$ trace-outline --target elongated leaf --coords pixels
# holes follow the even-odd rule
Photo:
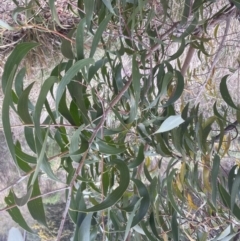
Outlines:
[[[166,107],[172,104],[178,100],[182,94],[182,93],[184,89],[184,80],[182,74],[180,72],[175,70],[177,78],[177,84],[175,88],[174,94],[171,97],[163,106],[164,107]]]
[[[213,165],[211,173],[211,178],[212,194],[212,199],[214,206],[216,206],[217,194],[217,181],[219,170],[220,162],[220,158],[216,153],[213,160]]]
[[[91,222],[93,213],[89,213],[84,219],[80,226],[79,231],[78,241],[82,241],[91,240],[90,238],[91,234],[90,230],[91,226]]]
[[[79,161],[80,157],[81,154],[76,155],[75,152],[79,149],[80,141],[80,134],[82,131],[84,127],[83,125],[79,127],[74,133],[71,139],[69,150],[71,159],[74,161]]]
[[[108,61],[108,59],[106,58],[105,58],[98,60],[95,64],[95,65],[90,67],[89,69],[88,78],[89,83],[90,81],[101,67],[103,67]]]
[[[218,187],[219,191],[220,194],[222,199],[223,199],[224,205],[230,209],[231,209],[231,197],[225,189],[220,183],[218,183]],[[238,218],[239,221],[240,219],[240,209],[236,204],[235,202],[232,213]]]
[[[176,210],[173,214],[171,222],[172,227],[172,231],[173,239],[175,241],[179,241],[179,229],[177,219],[177,213]]]
[[[68,59],[74,59],[75,57],[75,56],[72,49],[72,45],[71,41],[70,41],[67,39],[63,38],[62,41],[61,47],[61,51],[64,57],[66,57]],[[67,35],[67,37],[71,39],[71,38],[75,31],[75,29],[72,29]]]
[[[184,7],[183,16],[182,14],[182,19],[181,23],[184,24],[186,23],[190,14],[191,8],[190,10],[191,6],[191,0],[185,0]]]
[[[150,200],[148,191],[146,187],[140,180],[136,179],[132,179],[132,180],[136,186],[141,199],[141,203],[138,211],[135,215],[131,225],[132,227],[138,224],[144,217],[148,211],[150,204]]]
[[[112,14],[111,14],[107,16],[106,17],[103,21],[102,21],[97,30],[94,36],[91,49],[89,57],[91,58],[93,57],[95,53],[99,42],[105,29],[106,29],[107,25],[110,20],[112,16]],[[87,1],[89,0],[85,0]]]
[[[123,240],[125,241],[127,239],[130,229],[131,229],[133,220],[136,212],[140,205],[140,203],[142,199],[140,198],[136,203],[133,210],[129,216],[128,218],[127,225],[126,225],[124,238]]]
[[[136,60],[136,55],[134,55],[132,59],[132,82],[134,93],[136,105],[138,105],[138,104],[140,97],[141,84],[140,83],[141,77],[141,73],[140,75],[138,64]]]
[[[101,153],[108,154],[118,154],[123,152],[126,151],[126,147],[121,145],[122,146],[114,146],[102,141],[97,141],[95,146],[92,146],[93,149],[97,150]]]
[[[94,60],[92,59],[83,59],[78,61],[67,71],[65,75],[62,79],[58,87],[56,95],[56,112],[58,109],[59,103],[66,87],[70,82],[73,78],[79,71],[81,69],[88,65],[93,64],[94,64]]]
[[[45,135],[44,142],[43,140],[41,151],[38,156],[37,163],[37,167],[36,165],[35,171],[31,180],[31,181],[30,185],[34,185],[35,182],[37,177],[40,170],[40,168],[42,165],[42,164],[44,157],[46,149],[47,141],[48,137],[49,129],[48,129]]]
[[[176,172],[176,169],[173,169],[169,175],[167,177],[167,184],[168,196],[169,200],[171,203],[171,204],[175,210],[177,212],[182,215],[183,215],[183,212],[180,210],[179,205],[178,206],[175,200],[174,200],[172,187],[173,179]]]
[[[54,76],[50,76],[44,83],[42,87],[36,104],[35,109],[33,116],[34,124],[35,128],[35,132],[37,136],[38,137],[40,142],[42,142],[42,138],[40,124],[40,119],[42,110],[47,97],[47,95],[54,83],[56,83],[58,80],[58,78]]]
[[[154,134],[165,132],[173,129],[177,127],[181,124],[185,122],[186,121],[182,119],[181,115],[173,115],[169,117],[165,120],[164,121],[161,125],[160,127]]]
[[[31,233],[34,233],[30,227],[28,225],[22,215],[18,207],[15,207],[8,210],[7,211],[12,218],[14,222],[18,223],[20,227],[21,227],[25,230]],[[14,196],[11,190],[9,194],[9,195],[4,199],[7,205],[10,206],[14,204]]]
[[[105,5],[111,13],[115,15],[115,13],[111,3],[111,0],[102,0]]]
[[[10,111],[10,105],[12,101],[11,96],[12,83],[13,79],[13,74],[14,74],[16,70],[16,66],[15,65],[9,77],[9,81],[7,83],[4,100],[3,99],[2,114],[2,119],[3,129],[6,140],[9,150],[16,165],[17,165],[17,160],[16,160],[14,147],[12,135],[11,130],[9,111]]]
[[[133,162],[129,163],[128,166],[130,168],[134,168],[140,165],[144,160],[144,145],[142,145],[144,144],[140,145],[138,152],[138,154],[136,158]]]
[[[113,191],[107,197],[103,202],[92,207],[88,209],[84,210],[80,210],[78,211],[89,212],[94,212],[106,209],[112,206],[121,198],[123,194],[126,190],[128,186],[130,181],[130,177],[129,170],[127,166],[123,161],[116,159],[111,161],[110,165],[116,165],[116,167],[119,171],[120,173],[119,182],[119,186]]]
[[[36,43],[22,43],[18,45],[17,45],[8,58],[6,62],[4,67],[4,71],[2,77],[2,88],[4,93],[6,94],[10,94],[10,91],[9,93],[5,93],[5,89],[8,81],[11,82],[12,82],[16,71],[18,66],[27,53],[33,48],[39,45]],[[12,72],[12,76],[11,79],[9,79],[9,78]],[[14,72],[13,70],[15,68]]]
[[[57,11],[55,5],[55,0],[50,0],[48,1],[49,5],[49,6],[51,10],[52,15],[52,19],[56,21],[59,26],[64,29],[64,26],[62,26],[59,20]]]
[[[240,182],[240,171],[238,168],[237,176],[236,174],[235,179],[232,186],[231,191],[231,211],[233,211],[234,206],[236,197],[239,192]]]
[[[31,185],[27,188],[27,192],[23,197],[19,198],[16,196],[14,192],[13,193],[15,202],[17,205],[18,206],[23,206],[27,203],[30,198],[30,197],[32,194],[33,186]]]
[[[220,92],[222,96],[222,97],[226,103],[230,106],[235,109],[238,109],[236,105],[234,103],[229,93],[227,85],[227,79],[228,75],[227,75],[223,77],[220,84]]]
[[[18,114],[22,120],[25,124],[32,124],[33,122],[28,110],[28,108],[29,94],[35,82],[33,82],[24,90],[19,98],[18,104],[17,108]]]
[[[23,80],[25,76],[26,72],[26,68],[25,67],[21,69],[17,74],[15,80],[15,90],[18,97],[20,97],[22,93],[23,89]]]
[[[89,30],[92,19],[92,18],[94,11],[95,0],[84,0],[84,5],[86,16],[85,14],[87,29]]]
[[[38,179],[38,178],[34,181],[33,189],[31,197],[32,198],[39,196],[39,197],[35,199],[30,201],[27,203],[28,209],[32,217],[41,224],[47,227],[46,219],[45,214],[44,208],[41,195]],[[28,184],[30,185],[31,179],[33,176],[33,174],[29,180]]]
[[[171,61],[180,57],[184,51],[186,46],[185,45],[185,38],[182,37],[181,40],[181,44],[179,48],[176,53],[175,53],[171,56],[170,57],[168,60],[169,61]]]
[[[83,20],[82,18],[79,24],[78,23],[76,38],[76,43],[77,55],[77,59],[80,60],[84,59],[84,31],[85,21],[86,23],[85,17]]]

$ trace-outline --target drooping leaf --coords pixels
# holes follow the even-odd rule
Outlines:
[[[42,137],[40,125],[40,119],[43,107],[47,97],[47,95],[53,85],[53,84],[57,82],[58,78],[54,76],[50,76],[44,83],[42,87],[36,104],[35,109],[33,116],[34,124],[35,128],[35,132],[38,139],[39,137],[39,141],[42,142]]]
[[[12,101],[11,96],[12,83],[13,79],[13,74],[14,74],[16,70],[16,66],[15,66],[12,71],[9,77],[9,79],[6,86],[5,92],[5,96],[3,101],[2,112],[2,121],[3,129],[6,140],[9,150],[16,165],[17,165],[17,161],[15,155],[15,153],[13,141],[11,130],[10,119],[10,115],[9,110],[10,112],[10,106]]]
[[[66,87],[77,73],[79,72],[79,70],[91,64],[94,64],[94,60],[92,59],[83,59],[78,61],[70,68],[68,70],[65,75],[60,82],[57,90],[56,97],[56,112],[58,109],[59,103]]]
[[[138,154],[136,158],[133,162],[129,163],[128,166],[130,168],[134,168],[140,165],[144,160],[144,145],[142,145],[144,144],[140,145],[138,152]]]
[[[146,187],[140,180],[136,179],[132,179],[132,180],[136,186],[141,199],[141,203],[138,211],[135,215],[131,225],[132,227],[138,224],[144,217],[147,213],[149,208],[150,202],[149,194],[147,189]]]
[[[110,12],[115,15],[115,13],[111,3],[111,0],[102,0],[105,5]]]
[[[64,29],[64,26],[62,26],[59,20],[58,14],[55,6],[55,0],[50,0],[48,1],[49,5],[50,9],[51,9],[52,19],[56,21],[56,22],[60,27]]]
[[[31,200],[27,203],[28,209],[32,217],[41,224],[47,227],[47,225],[45,213],[43,204],[41,194],[38,179],[37,177],[33,185],[33,189],[31,197],[35,199]],[[31,177],[28,184],[30,185],[31,180],[32,176]],[[34,198],[37,197],[39,198]]]
[[[86,15],[85,14],[87,29],[89,30],[93,15],[94,11],[95,0],[84,0],[84,7]]]
[[[10,82],[14,81],[12,79],[14,78],[17,68],[20,63],[25,56],[30,50],[39,45],[36,43],[21,43],[16,46],[7,60],[4,67],[4,71],[2,77],[2,88],[4,93],[6,94],[5,89],[8,81]],[[11,79],[9,79],[11,73],[13,74],[12,75]],[[13,70],[15,68],[14,72]]]
[[[171,224],[172,230],[173,240],[175,241],[179,241],[179,228],[177,220],[177,212],[175,211],[172,216]]]
[[[213,165],[211,173],[211,178],[212,194],[212,199],[214,206],[216,206],[217,194],[217,180],[219,171],[220,161],[220,157],[216,154],[214,157],[213,161]]]
[[[116,167],[119,171],[120,175],[119,180],[119,186],[108,195],[104,201],[99,204],[97,204],[94,206],[88,209],[84,210],[80,210],[78,211],[89,212],[94,212],[106,209],[112,206],[121,198],[123,194],[126,190],[128,186],[130,181],[130,177],[129,170],[127,166],[123,161],[116,159],[110,161],[112,162],[108,164],[112,165],[116,165]]]
[[[82,222],[78,232],[79,236],[78,237],[78,241],[81,241],[92,240],[90,239],[91,235],[91,229],[90,231],[91,226],[91,222],[93,213],[89,213],[84,219],[83,222]]]
[[[227,79],[228,75],[224,76],[221,80],[220,87],[220,92],[222,96],[222,97],[226,103],[230,106],[235,109],[239,109],[237,107],[234,103],[229,93],[227,85]]]
[[[106,28],[112,16],[112,14],[109,14],[100,24],[95,34],[94,35],[94,36],[90,52],[89,58],[93,58],[94,55],[98,46],[98,44],[102,36],[103,32]],[[87,1],[89,0],[85,0]]]
[[[142,199],[140,198],[136,203],[133,210],[129,216],[128,219],[127,224],[125,230],[124,238],[123,240],[125,241],[127,238],[129,234],[130,228],[131,230],[133,220],[138,208],[139,208],[140,204],[140,203]]]
[[[35,82],[33,82],[22,92],[19,98],[18,104],[17,107],[18,114],[22,120],[25,124],[32,124],[33,122],[31,117],[29,113],[28,103],[29,99],[29,94]]]
[[[77,59],[79,60],[84,59],[84,31],[85,21],[86,23],[85,18],[83,20],[82,18],[79,24],[78,23],[76,38],[76,43],[77,55]]]
[[[18,207],[14,207],[8,210],[7,211],[12,218],[14,222],[16,222],[21,227],[25,230],[31,233],[34,233],[30,227],[28,225],[22,215]],[[9,206],[14,205],[14,197],[12,191],[10,191],[8,196],[4,199],[7,205]]]

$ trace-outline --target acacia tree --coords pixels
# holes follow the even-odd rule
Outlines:
[[[7,59],[2,78],[2,88],[5,96],[2,109],[3,127],[7,143],[14,162],[21,172],[22,177],[18,181],[28,178],[25,196],[18,197],[12,188],[5,199],[6,207],[0,211],[7,211],[15,222],[29,232],[33,232],[20,212],[20,207],[26,205],[33,218],[43,226],[47,226],[42,194],[39,185],[40,174],[44,173],[51,179],[59,183],[60,179],[51,169],[51,161],[58,160],[59,168],[66,174],[66,203],[64,212],[58,216],[61,222],[56,239],[61,239],[67,214],[75,224],[73,240],[207,240],[216,237],[220,240],[228,240],[238,237],[238,231],[235,226],[239,223],[240,213],[238,204],[239,172],[237,165],[232,168],[227,179],[222,176],[219,168],[221,159],[227,152],[231,143],[227,133],[236,127],[240,117],[236,115],[237,121],[228,125],[226,114],[219,112],[217,102],[213,106],[213,115],[207,118],[199,109],[199,103],[210,81],[205,82],[199,90],[195,103],[187,100],[187,96],[183,96],[186,83],[187,70],[194,55],[210,57],[206,44],[211,39],[206,35],[214,29],[215,35],[219,25],[226,22],[225,33],[220,41],[210,67],[207,79],[211,78],[231,20],[237,12],[240,3],[236,0],[223,6],[217,12],[212,1],[186,0],[178,9],[175,1],[158,1],[128,0],[110,1],[80,0],[75,7],[76,13],[71,2],[70,10],[79,15],[80,23],[66,35],[60,34],[55,30],[50,30],[62,37],[61,51],[64,57],[54,68],[43,84],[35,104],[29,99],[34,82],[23,88],[24,84],[25,69],[18,66],[27,53],[39,45],[34,42],[24,42],[17,45]],[[13,142],[9,113],[11,108],[23,123],[25,139],[32,153],[23,152],[20,140]],[[223,100],[232,108],[238,111],[228,91],[227,84],[227,76],[222,76],[220,90]],[[59,154],[47,157],[46,150],[48,143],[54,143],[59,146]],[[49,1],[53,19],[59,23],[54,1]],[[88,35],[92,36],[88,50],[84,41]],[[214,125],[221,130],[217,136],[211,132]],[[49,103],[49,95],[54,99],[54,106]],[[162,163],[168,163],[163,174]],[[171,8],[177,8],[173,16]],[[43,113],[47,118],[41,120]],[[38,30],[39,26],[30,26]]]

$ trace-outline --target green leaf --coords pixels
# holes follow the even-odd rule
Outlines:
[[[191,0],[185,0],[184,7],[184,11],[183,11],[181,24],[185,24],[187,21],[190,15],[191,7]]]
[[[60,27],[64,29],[64,26],[62,26],[59,20],[57,12],[55,5],[55,0],[50,0],[48,1],[49,5],[49,6],[51,10],[52,15],[52,19],[56,21],[56,22]]]
[[[172,216],[171,224],[173,239],[175,241],[179,241],[179,228],[177,220],[177,212],[175,211]]]
[[[25,230],[31,233],[34,233],[30,227],[28,225],[22,215],[18,207],[14,207],[8,210],[7,211],[12,218],[14,222],[16,222],[21,227]],[[14,196],[12,192],[13,191],[10,191],[8,196],[4,199],[7,205],[9,206],[14,205]]]
[[[41,195],[38,179],[37,177],[33,185],[33,189],[31,197],[36,199],[32,200],[27,203],[28,209],[32,217],[41,224],[47,227],[46,219],[45,214],[44,208]],[[29,180],[28,185],[30,185],[31,179],[33,176],[33,174]],[[39,198],[35,198],[35,197],[39,196],[37,197]]]
[[[79,71],[81,69],[88,65],[93,64],[94,64],[94,60],[92,59],[83,59],[78,61],[69,69],[68,70],[65,75],[60,82],[57,90],[56,97],[56,111],[58,110],[59,104],[60,101],[66,87],[70,82],[73,78]]]
[[[235,179],[232,186],[231,191],[231,210],[232,212],[235,204],[235,201],[236,197],[239,192],[240,182],[240,169],[238,169],[237,176],[236,174]]]
[[[4,93],[6,94],[10,94],[10,92],[8,93],[6,93],[5,88],[6,90],[7,81],[12,82],[19,64],[20,64],[21,61],[30,50],[35,47],[39,45],[38,43],[21,43],[16,46],[8,58],[6,62],[4,67],[4,71],[2,77],[2,88]],[[12,75],[12,79],[9,79],[9,78],[11,74],[12,72]],[[13,70],[15,68],[14,72]]]
[[[217,193],[217,181],[219,170],[220,162],[220,158],[216,153],[213,160],[213,165],[211,173],[211,178],[212,194],[212,200],[215,207],[216,207]]]
[[[76,36],[76,45],[77,55],[77,59],[80,60],[84,59],[84,28],[86,20],[85,17],[83,20],[82,18],[79,24],[78,24]]]
[[[231,198],[230,196],[223,186],[219,183],[218,184],[218,189],[221,197],[224,203],[224,205],[230,209],[231,209]],[[232,213],[238,218],[239,221],[240,219],[240,209],[236,204],[235,202]]]
[[[77,155],[74,153],[79,149],[80,141],[80,135],[82,131],[85,126],[83,125],[79,127],[74,133],[72,137],[70,142],[69,153],[72,160],[78,162],[82,153],[81,153]]]
[[[13,141],[11,130],[10,119],[10,115],[9,110],[10,112],[10,107],[12,100],[11,91],[12,87],[13,75],[14,74],[16,70],[16,66],[15,65],[9,77],[9,82],[8,80],[7,85],[5,91],[5,96],[3,100],[2,113],[2,119],[3,129],[6,140],[9,150],[16,165],[17,165],[17,161],[15,155],[15,153]]]
[[[24,206],[28,201],[29,200],[32,193],[33,187],[31,184],[27,189],[27,192],[23,197],[19,198],[16,196],[14,192],[13,193],[15,202],[17,205],[18,206]]]
[[[110,0],[102,0],[105,5],[110,12],[115,15],[116,15],[113,8]]]
[[[90,238],[91,234],[90,230],[91,226],[91,222],[93,213],[89,213],[84,219],[80,226],[78,234],[79,234],[78,239],[78,241],[82,241],[91,240]]]
[[[169,62],[180,57],[184,51],[186,46],[185,45],[185,38],[182,37],[181,40],[181,44],[179,48],[176,52],[177,53],[175,53],[171,56],[170,57],[167,61]]]
[[[116,155],[114,154],[119,154],[125,151],[126,151],[126,147],[122,144],[118,146],[116,145],[112,145],[111,143],[111,145],[106,142],[100,140],[96,142],[95,145],[92,145],[92,149],[99,151],[100,153],[109,154]]]
[[[141,77],[141,73],[140,75],[138,64],[136,60],[136,55],[134,55],[132,59],[132,82],[133,88],[135,99],[136,104],[137,106],[140,98],[141,82],[140,84]]]
[[[178,208],[180,208],[178,204],[175,201],[173,195],[172,185],[174,177],[175,174],[177,170],[175,169],[173,169],[169,175],[168,175],[166,179],[167,179],[167,190],[168,198],[171,204],[175,210],[177,212],[182,215],[184,215],[182,211]]]
[[[71,41],[70,41],[67,39],[63,38],[62,41],[61,47],[61,51],[64,57],[66,57],[68,59],[74,59],[75,57],[75,56],[72,49],[72,45]],[[72,29],[67,35],[67,37],[71,39],[71,38],[75,31],[75,29]]]
[[[112,16],[112,14],[111,14],[107,16],[106,17],[100,24],[94,36],[92,43],[92,45],[89,57],[92,58],[94,55],[98,46],[98,44],[101,38],[103,33],[107,26]],[[89,0],[85,0],[87,1]]]
[[[135,215],[131,226],[133,227],[139,223],[144,217],[147,213],[150,205],[150,199],[148,191],[146,187],[140,180],[136,179],[132,179],[132,180],[136,186],[141,199],[141,203],[137,213]]]
[[[123,161],[117,159],[110,161],[109,165],[115,165],[117,169],[118,169],[120,174],[119,179],[119,185],[116,189],[111,192],[103,202],[92,207],[88,209],[84,210],[78,210],[81,212],[95,212],[106,209],[114,205],[122,196],[127,189],[128,186],[130,181],[130,177],[129,170],[127,166]]]
[[[87,14],[85,14],[87,29],[89,30],[91,23],[94,11],[95,0],[84,0],[84,4],[85,12]]]
[[[123,240],[125,241],[127,238],[129,234],[130,228],[131,230],[133,220],[138,208],[139,208],[140,204],[140,203],[142,199],[140,198],[136,203],[133,210],[129,216],[128,218],[127,225],[126,225],[124,238]]]
[[[23,89],[23,80],[25,76],[26,72],[26,68],[24,66],[17,74],[15,80],[15,90],[18,97],[20,97],[22,93]]]
[[[164,121],[161,125],[160,127],[154,134],[165,132],[173,129],[177,127],[181,124],[185,122],[186,121],[182,119],[181,115],[173,115],[171,116],[170,116],[166,119]]]
[[[90,67],[89,69],[88,78],[89,83],[90,81],[101,67],[103,67],[107,62],[108,64],[108,60],[107,58],[103,58],[99,60],[95,63],[95,65]]]
[[[36,136],[38,137],[40,142],[42,142],[42,138],[40,124],[40,120],[42,109],[47,97],[47,95],[54,83],[58,82],[58,78],[54,76],[50,76],[44,83],[39,94],[33,115],[33,117],[35,129]]]
[[[144,146],[142,143],[139,148],[137,157],[136,158],[133,162],[129,163],[128,166],[130,168],[135,168],[141,164],[144,160]]]
[[[48,138],[49,128],[48,128],[46,133],[45,136],[44,140],[42,144],[41,150],[38,156],[37,160],[37,164],[35,170],[35,171],[31,180],[31,181],[30,185],[34,185],[36,179],[40,170],[40,168],[42,165],[43,159],[44,161],[44,157],[46,150],[47,140]]]
[[[181,96],[183,92],[184,88],[184,79],[181,73],[180,72],[175,70],[176,75],[177,79],[177,84],[175,88],[175,92],[174,93],[171,97],[163,106],[164,107],[166,107],[172,104],[178,100]]]
[[[220,92],[222,96],[222,97],[226,103],[230,106],[235,109],[239,109],[237,107],[234,103],[229,93],[227,85],[227,79],[228,75],[224,76],[221,80],[220,87]]]
[[[33,82],[23,91],[19,98],[18,104],[17,107],[17,111],[19,116],[25,124],[32,124],[33,122],[28,110],[29,94],[35,82]]]

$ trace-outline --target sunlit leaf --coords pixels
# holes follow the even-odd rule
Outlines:
[[[168,131],[173,129],[177,127],[181,124],[185,122],[186,121],[182,119],[181,115],[175,115],[168,117],[161,125],[159,129],[154,133],[160,133]]]

